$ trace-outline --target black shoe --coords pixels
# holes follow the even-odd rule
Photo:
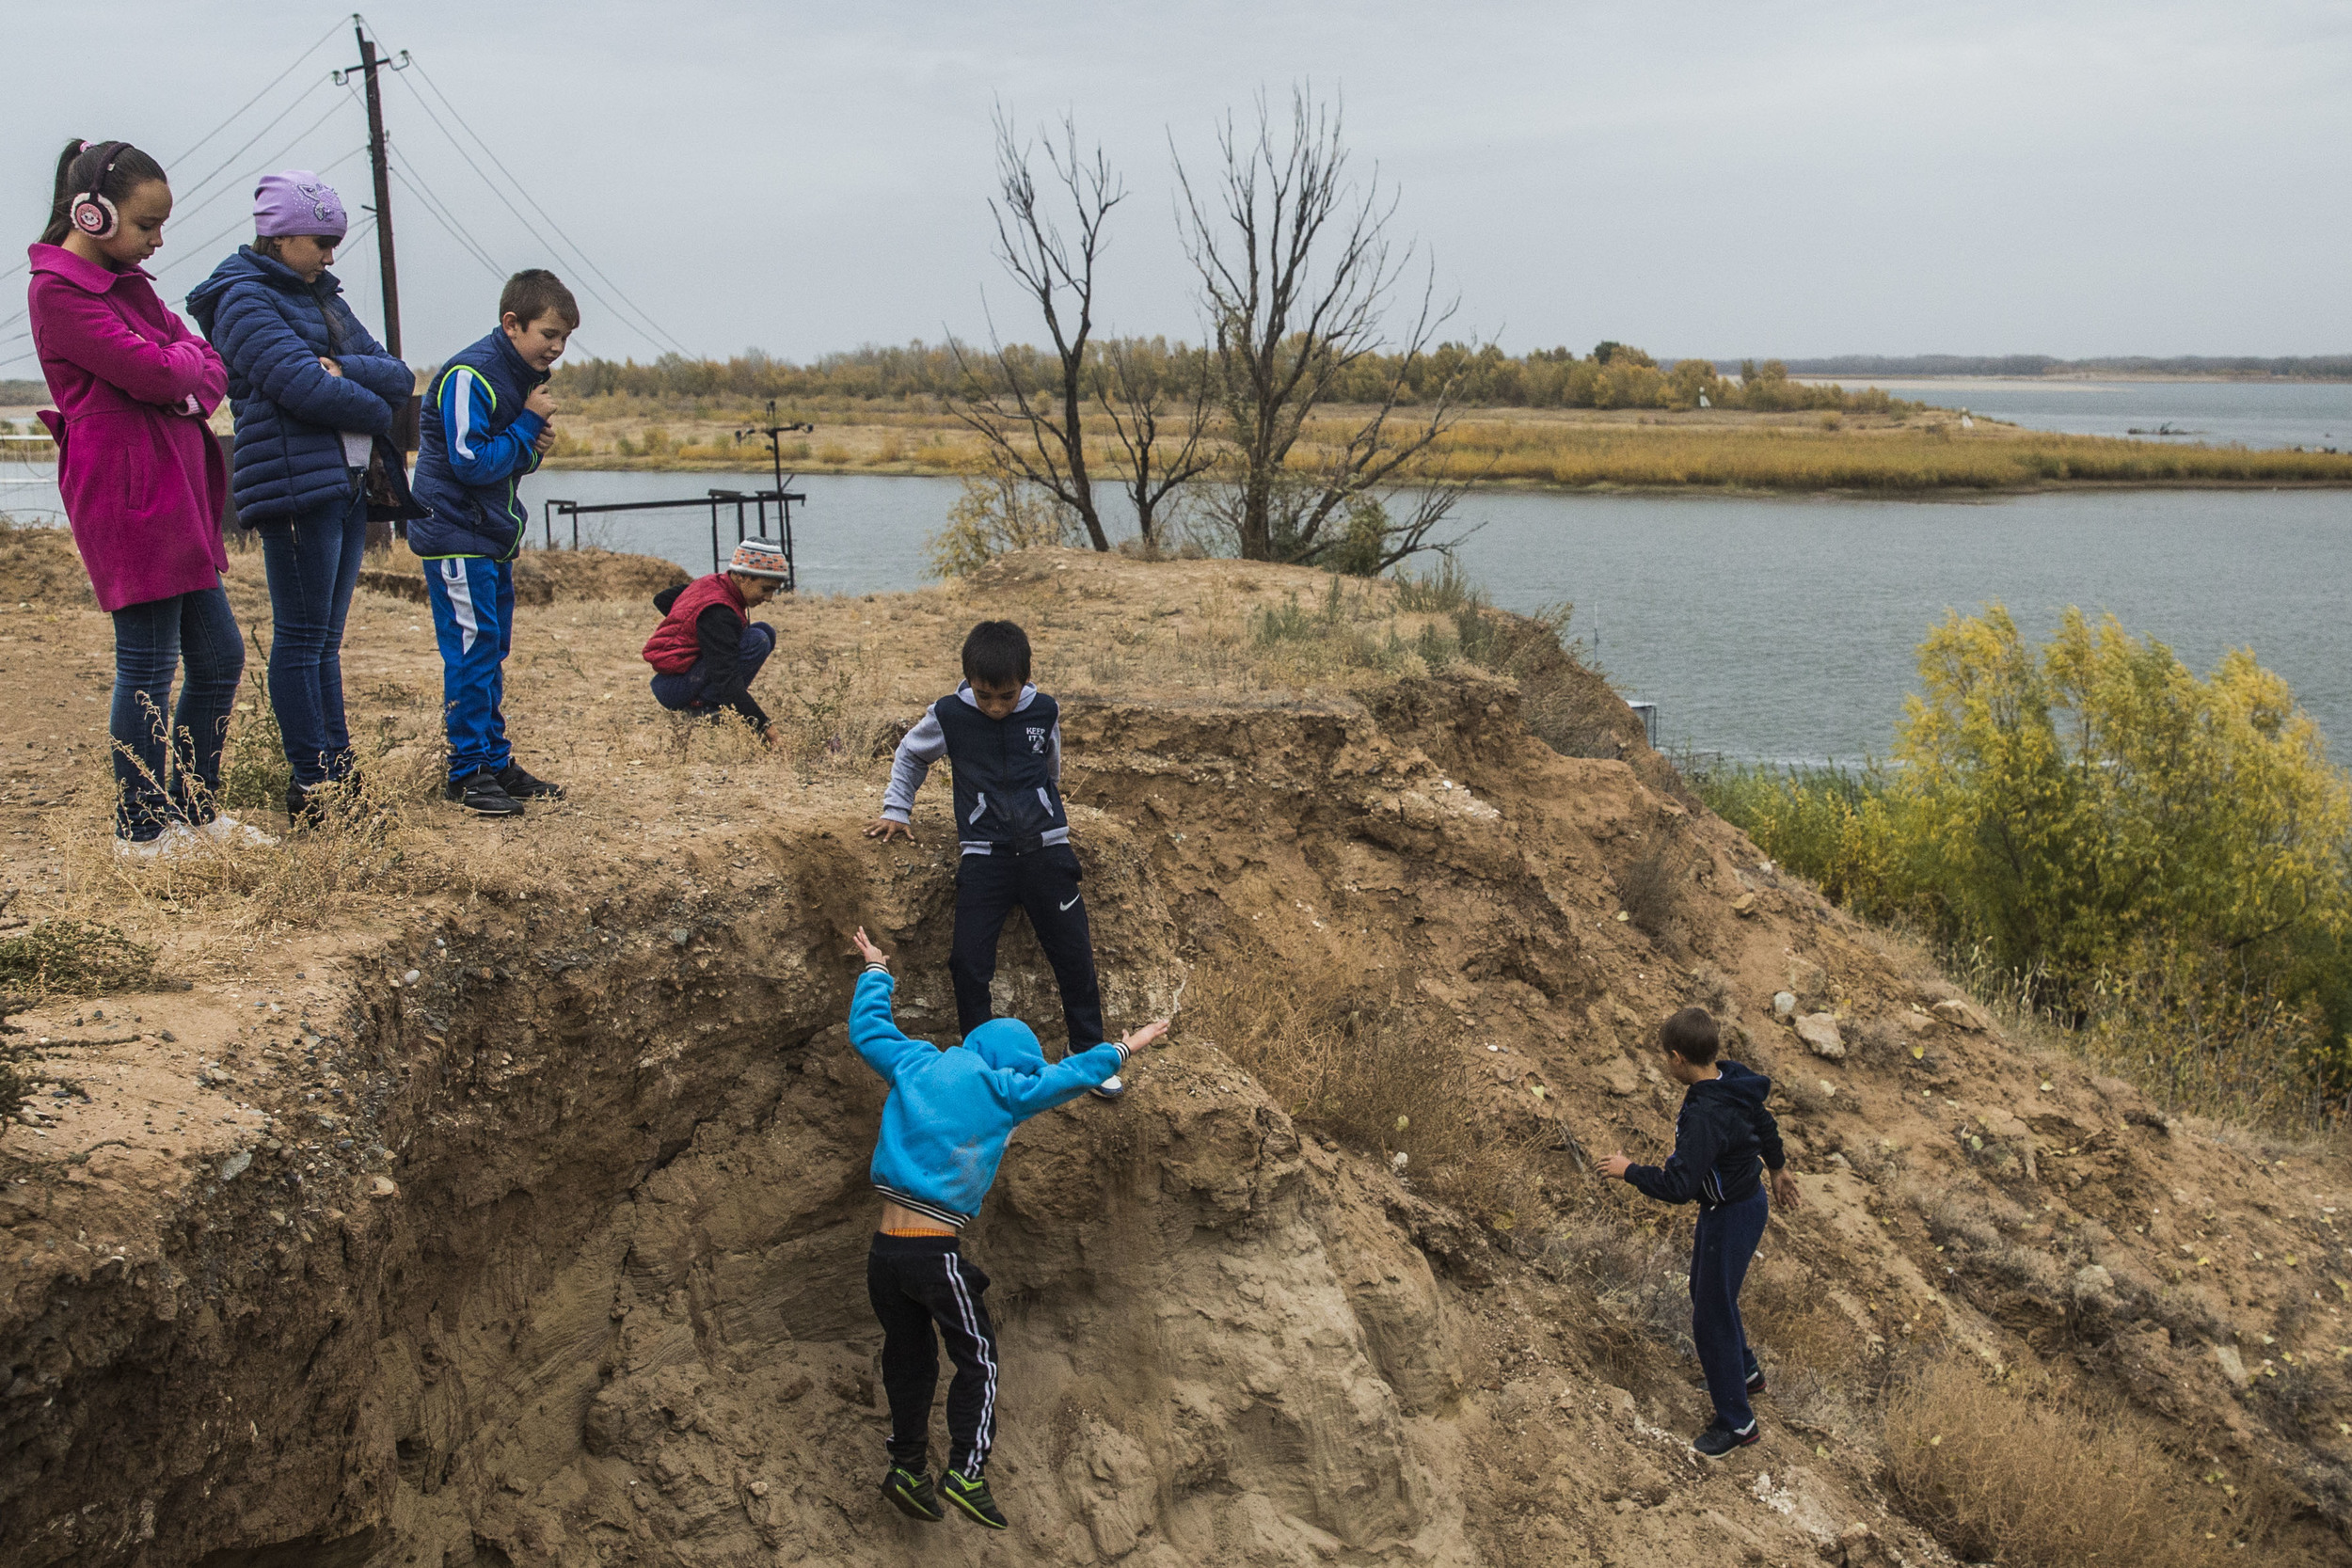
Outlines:
[[[1749,1372],[1745,1381],[1746,1391],[1751,1395],[1760,1394],[1765,1391],[1767,1385],[1766,1376],[1760,1367]]]
[[[322,827],[326,819],[326,796],[334,786],[330,784],[307,787],[292,784],[287,790],[286,806],[290,828],[296,831]]]
[[[926,1522],[939,1522],[945,1515],[938,1504],[933,1483],[927,1471],[916,1471],[895,1464],[884,1477],[881,1487],[883,1497],[902,1513],[913,1518]]]
[[[445,799],[462,803],[466,809],[478,815],[496,817],[518,816],[524,812],[524,806],[502,787],[497,775],[485,770],[480,770],[463,778],[451,780],[445,785]]]
[[[1712,1460],[1723,1459],[1737,1449],[1756,1443],[1760,1437],[1760,1423],[1752,1419],[1743,1430],[1736,1431],[1726,1426],[1719,1420],[1711,1423],[1692,1444],[1692,1449],[1702,1457]]]
[[[562,786],[537,778],[516,764],[511,762],[495,775],[497,782],[506,794],[516,800],[544,799],[560,800],[564,798],[565,792]]]
[[[945,1472],[939,1484],[939,1492],[974,1520],[991,1528],[1004,1529],[1009,1528],[1009,1522],[994,1504],[985,1476],[965,1479],[960,1472],[951,1469]]]

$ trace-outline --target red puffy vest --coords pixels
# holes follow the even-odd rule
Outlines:
[[[659,673],[680,674],[690,673],[701,650],[695,623],[703,610],[715,604],[724,605],[741,620],[749,621],[741,593],[725,573],[717,573],[693,581],[681,592],[643,649],[643,657]]]

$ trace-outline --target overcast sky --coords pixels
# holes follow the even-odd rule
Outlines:
[[[547,263],[583,290],[582,352],[649,358],[666,333],[698,355],[764,349],[795,359],[866,342],[984,333],[983,296],[1010,338],[1033,332],[990,257],[991,103],[1033,126],[1069,110],[1124,172],[1133,196],[1115,216],[1101,313],[1111,330],[1192,334],[1197,320],[1171,209],[1170,152],[1205,165],[1219,118],[1300,82],[1343,97],[1357,171],[1395,185],[1399,234],[1419,240],[1467,335],[1496,337],[1510,351],[1616,338],[1674,356],[1845,353],[2303,354],[2351,351],[2352,4],[1780,4],[1614,5],[998,0],[859,5],[384,0],[367,13],[377,37],[423,69],[386,80],[394,156],[488,256],[476,261],[405,184],[392,187],[408,356],[432,361],[486,329],[504,270]],[[328,7],[250,0],[233,5],[13,6],[0,73],[7,135],[0,202],[35,234],[64,137],[130,138],[166,161],[181,200],[158,269],[174,302],[236,243],[254,172],[326,166],[355,212],[369,200],[360,101],[326,81],[356,50]],[[590,276],[525,202],[543,245],[459,156],[422,105],[463,137],[435,86],[612,283]],[[381,322],[371,240],[337,265],[363,316]],[[20,299],[0,302],[0,361],[24,347]],[[290,65],[294,71],[223,133],[194,145]],[[622,325],[622,294],[652,317],[651,332]]]

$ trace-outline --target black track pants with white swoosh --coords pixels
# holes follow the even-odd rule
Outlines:
[[[1013,908],[1023,908],[1057,982],[1072,1052],[1089,1048],[1104,1040],[1101,995],[1081,886],[1082,872],[1075,851],[1066,845],[1052,845],[1025,855],[999,852],[961,855],[957,877],[957,901],[949,967],[955,993],[960,1032],[968,1034],[993,1016],[990,989],[995,972],[998,938]]]
[[[946,1403],[949,1441],[946,1465],[970,1478],[980,1475],[993,1442],[999,1378],[996,1338],[983,1300],[990,1277],[960,1253],[957,1237],[900,1237],[876,1233],[868,1258],[868,1296],[884,1333],[881,1370],[894,1427],[887,1446],[891,1460],[919,1473],[928,1467],[929,1431],[938,1372],[937,1345],[942,1339],[956,1369]]]

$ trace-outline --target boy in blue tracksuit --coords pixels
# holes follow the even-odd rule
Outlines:
[[[1800,1198],[1786,1161],[1775,1119],[1764,1104],[1772,1080],[1728,1059],[1719,1061],[1720,1037],[1712,1015],[1694,1006],[1673,1014],[1659,1030],[1667,1073],[1687,1087],[1673,1153],[1663,1166],[1638,1165],[1617,1151],[1601,1163],[1601,1170],[1661,1202],[1700,1204],[1690,1273],[1693,1338],[1715,1409],[1714,1420],[1692,1444],[1698,1455],[1714,1460],[1758,1440],[1760,1430],[1748,1400],[1765,1386],[1765,1378],[1745,1338],[1737,1298],[1770,1214],[1763,1172],[1770,1170],[1771,1201],[1793,1212]]]
[[[866,835],[886,842],[900,832],[912,839],[912,804],[931,766],[944,757],[950,763],[959,856],[954,926],[949,965],[961,1032],[968,1035],[993,1017],[992,989],[1001,931],[1013,908],[1022,908],[1055,974],[1063,1006],[1069,1051],[1081,1052],[1104,1038],[1101,996],[1081,885],[1083,870],[1070,841],[1070,822],[1059,793],[1063,744],[1056,702],[1031,683],[1031,648],[1024,630],[1012,622],[993,619],[975,625],[961,650],[964,680],[956,691],[932,704],[898,747],[881,814],[865,827]],[[1115,1076],[1092,1092],[1115,1100],[1124,1087]]]
[[[1008,1522],[993,1501],[982,1469],[993,1437],[999,1370],[995,1338],[983,1299],[990,1278],[959,1252],[959,1234],[980,1208],[1013,1129],[1025,1118],[1070,1101],[1119,1071],[1129,1055],[1165,1034],[1167,1020],[1046,1065],[1029,1026],[1014,1019],[987,1022],[946,1051],[902,1034],[893,1020],[888,959],[860,927],[854,937],[866,966],[855,986],[849,1028],[850,1043],[889,1086],[870,1170],[872,1184],[885,1201],[868,1259],[869,1298],[884,1333],[881,1368],[893,1421],[882,1494],[899,1511],[924,1522],[942,1518],[941,1497],[984,1526],[1003,1529]],[[935,1488],[929,1474],[928,1441],[938,1354],[934,1324],[957,1370],[947,1396],[948,1465]]]
[[[501,327],[451,357],[435,378],[425,400],[412,494],[427,515],[408,524],[408,545],[422,559],[444,672],[444,702],[450,754],[445,794],[480,816],[516,816],[531,798],[562,798],[561,787],[532,776],[512,759],[502,716],[502,666],[512,645],[514,605],[512,563],[524,539],[528,513],[516,493],[520,478],[535,470],[555,437],[550,421],[557,408],[544,383],[580,318],[574,296],[550,272],[532,268],[511,277],[501,294]]]

